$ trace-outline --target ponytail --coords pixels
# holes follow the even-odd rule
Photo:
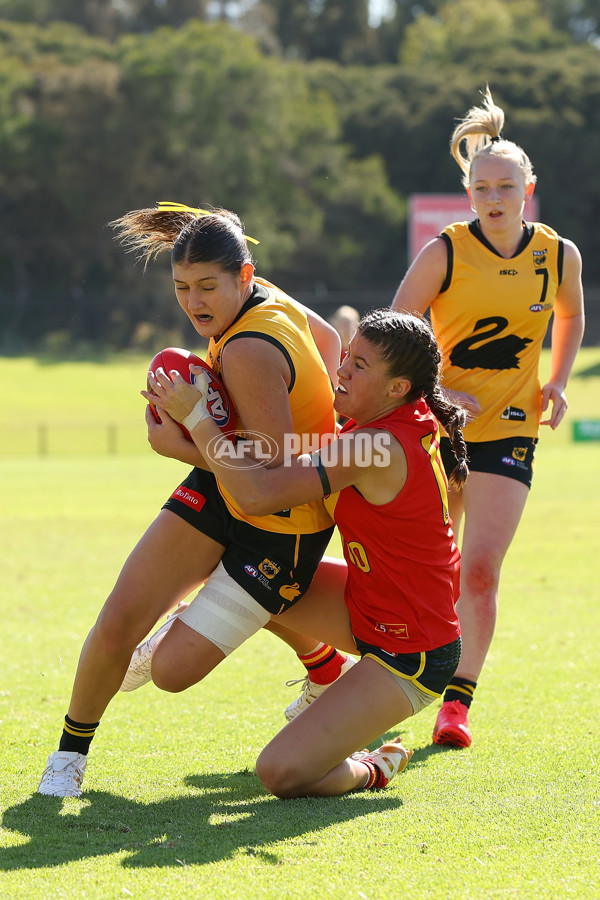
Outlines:
[[[517,163],[527,184],[536,181],[531,162],[524,150],[515,143],[502,137],[505,118],[503,109],[495,104],[488,85],[486,85],[481,106],[473,106],[456,126],[450,139],[450,150],[453,157],[463,172],[462,182],[465,189],[469,188],[472,165],[475,160],[483,156],[492,155],[512,159]],[[464,141],[465,153],[460,150]]]
[[[110,223],[116,232],[117,239],[127,250],[136,252],[146,265],[162,251],[169,250],[172,262],[192,264],[203,262],[216,262],[226,271],[237,273],[245,263],[255,264],[246,242],[258,243],[255,238],[246,237],[241,219],[233,212],[220,208],[204,210],[173,203],[159,203],[158,207],[131,211]]]
[[[467,412],[463,407],[449,402],[437,384],[432,391],[424,396],[430,408],[445,429],[450,440],[457,464],[451,473],[448,480],[451,486],[460,491],[466,480],[469,473],[467,458],[467,449],[462,430],[466,424]]]

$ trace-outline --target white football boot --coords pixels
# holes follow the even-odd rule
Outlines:
[[[134,651],[127,671],[120,687],[120,691],[127,692],[133,691],[146,684],[151,680],[151,669],[152,653],[158,639],[164,635],[170,628],[178,615],[187,607],[188,603],[182,603],[175,612],[168,616],[165,622],[156,632],[139,644]]]
[[[81,786],[88,756],[75,752],[59,751],[51,754],[48,758],[46,768],[42,776],[37,792],[43,795],[58,797],[80,797],[82,793]]]
[[[304,677],[306,678],[293,680],[286,682],[287,687],[297,684],[303,684],[302,693],[285,710],[285,717],[289,722],[298,715],[305,709],[333,683],[317,684],[311,681],[308,675]],[[346,661],[342,664],[339,678],[358,662],[352,657],[348,655]]]

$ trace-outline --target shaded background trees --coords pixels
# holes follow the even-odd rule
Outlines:
[[[387,303],[407,264],[406,201],[411,193],[460,191],[460,174],[447,149],[455,118],[476,102],[487,80],[507,115],[506,136],[522,144],[532,157],[538,177],[542,219],[580,244],[588,283],[600,283],[600,260],[595,252],[595,213],[600,200],[600,55],[596,4],[582,0],[458,0],[420,3],[389,2],[387,18],[374,21],[367,0],[263,0],[232,3],[197,0],[85,0],[0,0],[0,323],[3,352],[45,347],[147,347],[177,336],[181,325],[173,300],[166,258],[145,273],[114,244],[108,222],[125,212],[163,199],[233,207],[262,244],[255,250],[260,272],[294,293],[319,297],[335,291],[380,291]]]

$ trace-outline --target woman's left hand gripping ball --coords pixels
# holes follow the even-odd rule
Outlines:
[[[188,383],[177,370],[171,370],[168,375],[163,368],[158,368],[154,374],[151,370],[148,374],[148,384],[152,391],[141,391],[142,396],[148,401],[167,413],[171,418],[180,424],[189,415],[200,401],[206,410],[207,379],[205,374],[201,368],[190,365],[190,369],[196,377],[195,384]]]

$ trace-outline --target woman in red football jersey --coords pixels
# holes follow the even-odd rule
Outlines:
[[[119,688],[129,691],[151,680],[152,651],[161,639],[181,660],[187,652],[188,667],[179,666],[162,685],[173,691],[200,680],[260,627],[270,628],[270,617],[292,606],[308,588],[329,541],[334,525],[320,498],[261,518],[246,514],[209,471],[198,449],[166,414],[159,425],[148,407],[146,413],[150,444],[156,452],[194,466],[190,474],[173,493],[131,553],[82,650],[58,750],[51,754],[37,791],[50,796],[79,796],[90,744],[105,709]],[[334,328],[257,275],[240,218],[225,209],[207,211],[174,204],[159,204],[159,208],[133,211],[115,223],[120,237],[148,260],[161,250],[169,250],[177,301],[200,337],[209,338],[208,363],[223,381],[232,400],[241,432],[250,437],[258,434],[275,448],[271,463],[281,460],[287,434],[308,434],[325,441],[333,438],[335,427],[332,379],[339,363],[340,343]],[[325,682],[336,679],[354,659],[307,636],[288,633],[279,625],[276,630],[306,662],[317,658]],[[196,598],[139,647],[135,647],[163,615],[203,584]]]
[[[465,431],[471,475],[465,492],[450,494],[451,519],[458,534],[464,516],[462,539],[462,587],[459,608],[463,645],[461,663],[445,694],[432,734],[435,743],[467,748],[472,741],[468,720],[469,707],[494,633],[501,566],[515,534],[528,497],[540,424],[558,427],[568,407],[564,391],[583,335],[584,319],[580,253],[574,244],[543,224],[523,221],[524,204],[533,194],[536,180],[527,153],[501,135],[505,113],[494,103],[488,87],[481,107],[473,107],[457,125],[451,139],[451,151],[463,173],[463,183],[476,214],[475,221],[451,224],[422,250],[407,272],[395,296],[392,308],[424,314],[430,306],[434,330],[444,347],[443,380],[445,391],[468,406],[472,418]],[[543,340],[553,314],[551,374],[542,388],[537,371]],[[451,446],[442,437],[442,453],[446,467],[455,465]],[[466,141],[466,156],[460,151]]]
[[[321,635],[334,628],[337,644],[355,646],[362,658],[272,739],[257,760],[257,772],[266,788],[278,797],[329,796],[359,789],[384,787],[407,763],[411,755],[396,737],[372,752],[359,750],[439,697],[455,671],[460,655],[460,637],[455,605],[458,594],[460,559],[449,522],[447,482],[439,453],[439,419],[450,436],[458,460],[450,479],[458,490],[467,477],[466,450],[461,431],[466,416],[462,407],[447,401],[439,388],[440,355],[429,324],[422,318],[381,309],[362,319],[339,370],[334,409],[348,419],[337,439],[321,450],[284,459],[276,468],[257,467],[253,459],[231,452],[206,408],[206,400],[180,376],[167,377],[160,373],[152,381],[154,402],[178,422],[185,422],[195,443],[219,479],[249,515],[268,515],[275,510],[325,497],[342,537],[347,568],[345,583],[324,563],[328,575],[297,604],[279,617],[281,622],[302,632]],[[187,666],[186,659],[171,653],[165,640],[158,648],[152,664],[160,680]],[[203,370],[191,368],[200,383]]]

